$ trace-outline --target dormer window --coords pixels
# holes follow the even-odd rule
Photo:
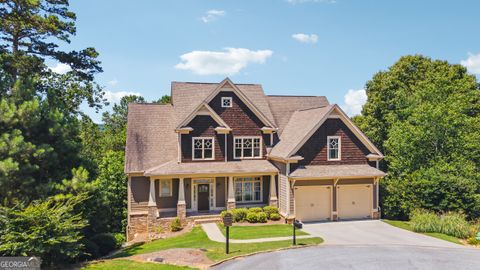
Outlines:
[[[230,107],[232,107],[232,97],[222,97],[221,100],[221,106],[225,108]]]
[[[327,139],[327,160],[330,161],[337,161],[341,160],[341,138],[338,136],[328,136]]]
[[[213,160],[214,158],[214,138],[212,137],[193,137],[192,140],[193,156],[193,160]]]

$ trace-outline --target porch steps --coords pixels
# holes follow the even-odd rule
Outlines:
[[[221,222],[222,220],[220,216],[221,215],[209,215],[205,216],[196,216],[192,217],[194,221],[194,224],[197,225],[207,223],[212,223]]]

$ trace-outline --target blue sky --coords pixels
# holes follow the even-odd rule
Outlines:
[[[165,94],[170,94],[170,81],[187,81],[218,82],[227,76],[237,83],[262,83],[266,94],[325,95],[333,103],[339,104],[351,114],[356,114],[364,101],[364,94],[361,90],[373,74],[390,66],[402,55],[413,54],[422,54],[433,58],[466,65],[472,73],[480,74],[480,23],[478,16],[480,1],[358,1],[336,0],[190,1],[163,1],[84,0],[71,2],[71,8],[77,15],[77,34],[66,48],[78,49],[93,45],[99,52],[104,72],[96,77],[98,82],[103,85],[112,101],[129,92],[142,94],[147,100],[157,99]],[[86,112],[97,122],[101,122],[101,116],[86,108]]]

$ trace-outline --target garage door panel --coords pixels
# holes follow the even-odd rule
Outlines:
[[[321,186],[300,186],[295,188],[295,212],[296,218],[302,221],[317,221],[326,220],[330,219],[331,211],[331,201],[332,203],[331,194],[331,187]]]
[[[343,185],[337,186],[337,190],[338,216],[339,219],[354,219],[367,218],[371,217],[371,215],[373,200],[372,185],[366,185]]]

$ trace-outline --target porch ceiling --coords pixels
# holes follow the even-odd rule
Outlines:
[[[147,176],[176,175],[190,175],[221,174],[244,173],[260,173],[265,174],[278,173],[278,169],[266,160],[242,160],[240,161],[218,162],[193,162],[179,163],[176,161],[171,161],[159,166],[150,169],[145,172],[146,177]]]

